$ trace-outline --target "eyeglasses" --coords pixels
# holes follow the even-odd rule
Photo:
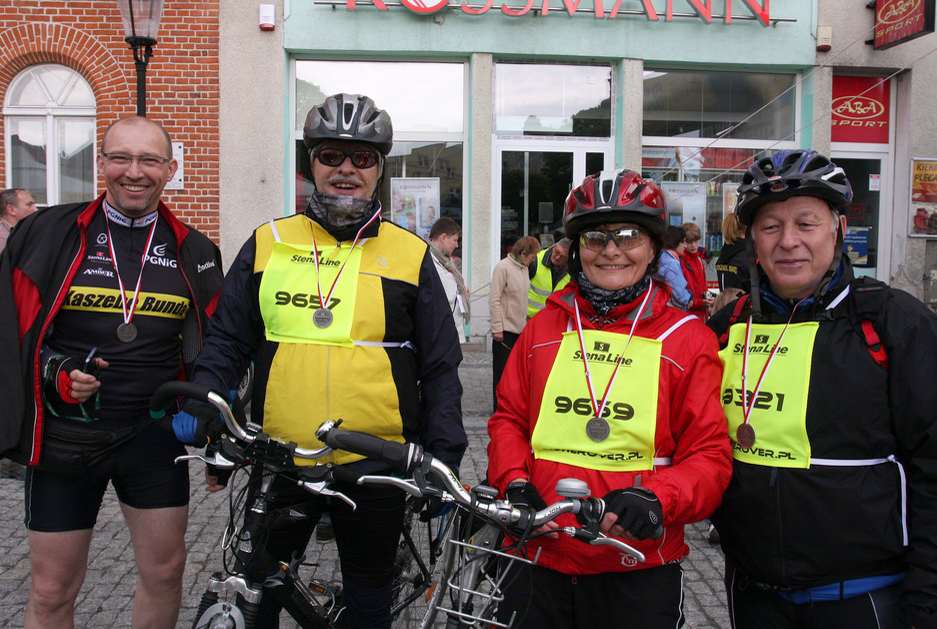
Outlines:
[[[322,148],[314,155],[319,162],[326,166],[335,167],[340,165],[344,162],[346,158],[350,158],[352,164],[355,168],[362,169],[374,167],[378,162],[378,156],[374,151],[366,149],[359,149],[348,151],[336,148]]]
[[[610,240],[614,242],[617,247],[622,250],[629,250],[640,246],[646,242],[647,238],[644,232],[636,228],[625,228],[613,231],[597,230],[585,231],[580,236],[580,242],[583,247],[592,251],[600,251],[604,250]]]
[[[128,167],[135,161],[141,168],[150,169],[154,169],[158,168],[172,160],[172,158],[153,155],[135,155],[124,153],[102,153],[102,156],[111,164],[122,167]]]

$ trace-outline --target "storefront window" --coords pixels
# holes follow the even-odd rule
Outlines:
[[[611,67],[607,65],[561,65],[522,63],[498,63],[495,67],[495,130],[501,135],[607,137],[611,136]]]
[[[715,259],[723,245],[722,222],[726,216],[734,210],[737,189],[744,173],[752,163],[767,153],[754,149],[698,148],[688,147],[647,147],[643,148],[642,175],[653,179],[661,185],[666,197],[669,223],[678,226],[688,222],[696,223],[702,231],[702,245]],[[713,264],[708,262],[708,274],[715,278]]]
[[[795,74],[781,74],[691,70],[644,71],[644,104],[643,135],[648,136],[766,140],[790,140],[794,138],[796,101]]]
[[[95,137],[95,99],[89,84],[75,71],[60,65],[38,65],[29,68],[18,75],[11,84],[3,110],[5,120],[8,176],[7,187],[27,188],[39,206],[86,201],[93,198],[95,178],[94,145]]]
[[[302,140],[302,129],[308,110],[330,95],[341,92],[366,94],[391,116],[394,130],[394,146],[386,161],[380,194],[384,219],[395,222],[426,239],[435,219],[445,216],[452,218],[465,228],[462,205],[464,170],[463,149],[465,138],[464,107],[464,63],[357,62],[297,60],[296,65],[296,211],[301,213],[306,207],[313,189],[309,157]]]
[[[387,111],[392,119],[396,139],[410,133],[464,133],[464,87],[465,65],[460,63],[439,63],[296,60],[296,128],[301,130],[309,110],[329,96],[338,93],[359,93],[371,97],[379,107]]]

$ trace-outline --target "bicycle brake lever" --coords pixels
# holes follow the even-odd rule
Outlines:
[[[643,563],[646,558],[644,554],[631,546],[617,539],[609,537],[599,532],[597,539],[587,542],[591,545],[596,546],[610,546],[632,557],[639,562]]]
[[[317,495],[335,497],[345,501],[354,511],[357,507],[356,503],[346,495],[340,492],[335,491],[329,488],[329,481],[314,482],[304,481],[297,481],[297,485],[313,494]]]
[[[396,477],[377,475],[363,475],[356,480],[358,485],[369,484],[374,485],[378,484],[383,485],[391,485],[400,489],[414,497],[419,497],[423,496],[423,492],[417,487],[413,481],[406,479],[401,479]]]
[[[236,463],[227,459],[218,452],[214,456],[210,457],[200,454],[191,454],[179,456],[174,459],[174,463],[179,463],[184,461],[199,460],[207,464],[212,465],[222,470],[235,469]]]

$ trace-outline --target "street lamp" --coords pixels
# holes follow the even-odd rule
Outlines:
[[[156,37],[163,9],[163,0],[117,0],[123,23],[126,41],[133,51],[137,76],[137,115],[146,117],[146,68],[152,53],[152,48],[157,42]]]

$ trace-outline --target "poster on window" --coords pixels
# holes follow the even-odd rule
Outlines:
[[[870,235],[871,227],[858,226],[856,227],[847,227],[843,242],[844,252],[850,259],[851,263],[855,266],[868,266],[869,262],[869,249]]]
[[[937,236],[937,159],[912,159],[911,170],[911,223],[910,236]]]
[[[700,227],[702,234],[702,244],[706,245],[706,207],[707,193],[705,184],[699,183],[686,183],[662,182],[662,187],[667,205],[667,211],[671,225],[680,225],[684,223],[691,222]]]
[[[440,178],[406,178],[396,177],[391,179],[391,220],[395,223],[428,240],[430,231],[435,221],[439,218],[440,196]]]
[[[734,212],[736,204],[737,203],[739,183],[727,183],[722,184],[723,204],[723,219],[724,219]]]

